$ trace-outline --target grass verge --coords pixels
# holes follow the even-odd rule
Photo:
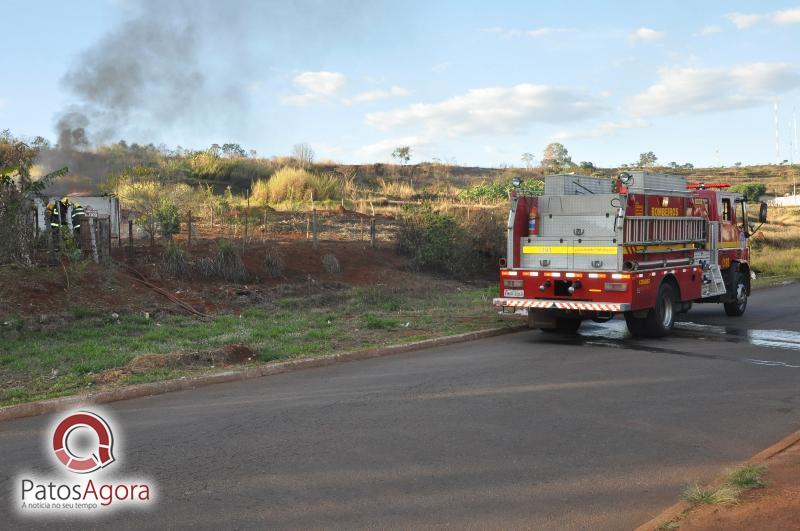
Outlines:
[[[411,290],[400,290],[387,287],[343,289],[311,301],[306,297],[285,297],[260,305],[252,305],[238,313],[219,314],[208,322],[181,315],[166,315],[158,320],[138,315],[125,315],[114,318],[86,312],[59,328],[46,333],[24,330],[0,342],[0,406],[81,393],[106,385],[141,383],[212,372],[219,369],[212,366],[171,368],[155,367],[138,371],[122,371],[137,355],[195,352],[222,348],[232,344],[245,344],[257,354],[251,364],[315,356],[409,342],[488,328],[504,323],[490,304],[497,286],[484,288],[466,287],[447,282],[440,287]]]

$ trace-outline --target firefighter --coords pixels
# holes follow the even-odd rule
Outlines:
[[[61,226],[60,225],[59,213],[56,201],[50,201],[46,207],[47,214],[47,218],[51,228],[54,230]]]
[[[63,226],[68,227],[69,225],[68,216],[71,203],[70,199],[68,197],[64,197],[58,202],[58,206],[61,224]]]
[[[54,246],[57,250],[59,239],[59,233],[61,225],[61,221],[59,217],[59,201],[52,201],[47,204],[48,221],[49,221]]]
[[[85,216],[85,212],[82,206],[79,203],[75,202],[72,205],[71,219],[73,231],[76,242],[80,245],[80,235],[81,225],[83,221]]]

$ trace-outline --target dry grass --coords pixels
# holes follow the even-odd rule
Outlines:
[[[694,485],[687,488],[684,492],[683,496],[685,500],[694,505],[705,504],[715,504],[728,505],[736,502],[738,494],[737,490],[727,485],[717,488],[698,486],[700,485]]]
[[[769,223],[764,225],[751,240],[752,262],[754,270],[761,276],[783,276],[800,278],[800,208],[794,207],[786,207],[780,208],[772,207],[769,214]]]
[[[378,182],[379,193],[386,196],[397,199],[406,200],[413,198],[417,194],[415,188],[410,183],[402,181],[387,181],[381,178]]]

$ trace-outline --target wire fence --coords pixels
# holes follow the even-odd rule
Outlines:
[[[377,215],[373,216],[348,210],[313,210],[309,212],[287,211],[276,211],[269,208],[260,211],[250,210],[248,214],[240,213],[215,219],[208,217],[198,218],[190,211],[182,214],[179,232],[174,237],[190,246],[203,240],[226,239],[247,244],[272,240],[303,239],[311,241],[360,241],[375,246],[381,243],[396,241],[398,226],[397,220],[390,216]],[[120,231],[119,246],[133,246],[144,241],[150,241],[150,235],[131,217],[122,221]]]

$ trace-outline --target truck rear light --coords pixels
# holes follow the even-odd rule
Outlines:
[[[519,272],[515,271],[511,271],[507,270],[506,271],[502,271],[501,274],[503,276],[517,276]]]
[[[583,275],[580,273],[575,273],[569,272],[565,274],[566,279],[567,278],[582,278]]]
[[[513,288],[522,288],[523,286],[523,280],[519,279],[520,280],[505,280],[503,281],[504,287]]]
[[[595,279],[600,278],[606,278],[607,276],[606,274],[596,273],[589,273],[587,277]]]
[[[524,272],[523,275],[533,277],[537,277],[539,276],[539,272],[537,271],[526,271],[528,272]]]
[[[552,277],[557,278],[561,276],[561,273],[559,272],[547,272],[543,274],[548,277]]]
[[[629,274],[616,273],[612,274],[612,279],[628,279],[630,278],[630,274]]]
[[[628,284],[621,282],[605,282],[604,287],[605,291],[611,291],[622,292],[627,291]]]

